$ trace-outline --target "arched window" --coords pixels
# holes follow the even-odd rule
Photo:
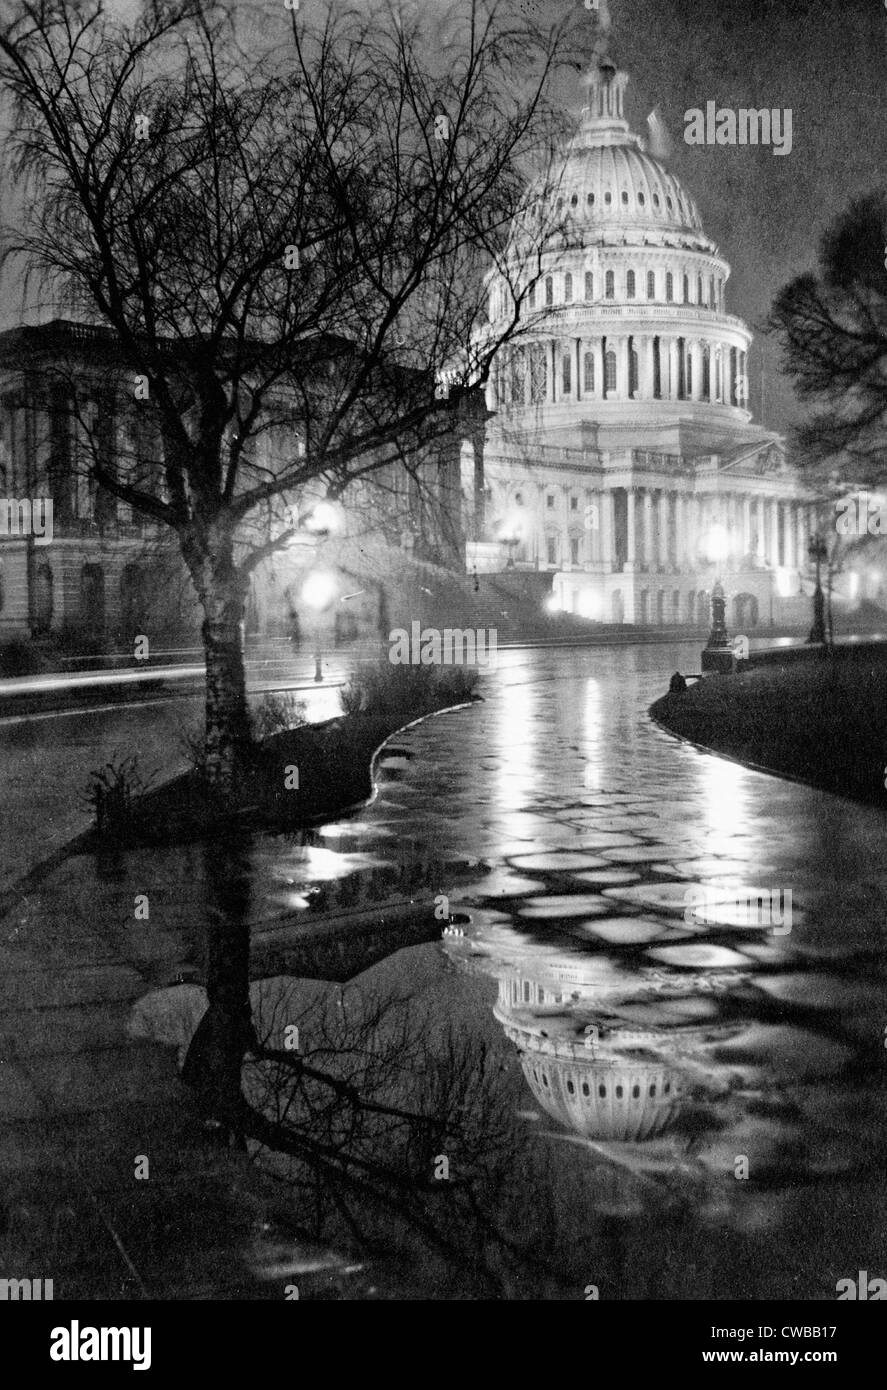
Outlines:
[[[715,398],[719,401],[723,401],[722,376],[722,359],[720,351],[717,350],[715,360]]]
[[[638,391],[639,387],[639,359],[638,354],[632,347],[629,353],[629,394],[632,395]]]
[[[606,392],[615,392],[617,382],[616,353],[612,350],[608,350],[605,355],[605,388]]]
[[[566,272],[564,278],[564,301],[567,303],[571,302],[573,297],[573,281],[571,272]]]
[[[529,287],[527,299],[528,308],[532,310],[535,308],[535,283]]]
[[[651,270],[647,272],[646,284],[647,286],[647,298],[651,300],[655,299],[655,272]]]
[[[605,277],[605,299],[612,300],[615,296],[615,278],[613,270],[607,270]]]
[[[629,196],[627,191],[623,190],[621,194],[621,199],[623,206],[627,206],[629,202]]]
[[[671,272],[666,272],[666,293],[665,297],[667,302],[673,302],[673,276]]]
[[[709,307],[713,309],[716,308],[715,289],[715,280],[713,276],[709,279]]]
[[[692,375],[693,361],[692,355],[688,347],[685,354],[685,399],[692,399],[693,385]]]
[[[610,206],[612,203],[612,194],[609,190],[604,193],[604,201],[606,206]]]
[[[571,359],[569,351],[562,356],[562,390],[565,395],[570,394],[572,388],[571,383]]]
[[[594,278],[592,272],[587,271],[585,274],[585,300],[589,301],[593,300],[594,294]]]
[[[553,277],[547,276],[545,282],[545,303],[548,306],[553,304]]]
[[[593,191],[587,192],[586,202],[589,207],[593,206],[595,202],[595,195]]]
[[[702,357],[702,394],[704,400],[711,400],[710,349],[708,345],[704,345]]]
[[[636,279],[634,270],[630,269],[627,273],[626,282],[626,293],[628,299],[635,299]]]
[[[688,303],[690,299],[689,282],[689,277],[684,273],[683,280],[683,302]]]
[[[704,303],[704,297],[703,280],[701,274],[697,278],[697,301],[700,305]]]
[[[594,391],[595,387],[594,360],[594,354],[587,351],[584,355],[584,391],[590,393]]]

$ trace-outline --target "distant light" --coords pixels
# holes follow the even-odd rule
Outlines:
[[[319,571],[313,571],[307,578],[301,590],[301,597],[304,605],[317,611],[321,611],[330,605],[336,597],[338,588],[337,581],[333,575]]]
[[[850,599],[854,599],[858,596],[859,590],[859,574],[855,571],[850,571],[848,577],[848,595]]]
[[[563,611],[563,605],[558,595],[552,594],[545,600],[544,607],[545,611],[552,613]]]
[[[339,531],[342,526],[342,510],[340,505],[326,501],[321,501],[314,506],[304,520],[305,529],[314,533],[324,532],[328,533]]]
[[[789,597],[793,591],[793,575],[791,570],[780,566],[776,571],[776,584],[777,594],[781,597]]]
[[[729,536],[725,527],[721,525],[716,525],[711,527],[707,533],[705,541],[705,551],[709,561],[716,564],[724,561],[729,553]]]

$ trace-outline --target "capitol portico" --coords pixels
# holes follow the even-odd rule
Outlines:
[[[740,630],[765,621],[804,622],[809,608],[800,594],[815,517],[812,499],[787,465],[782,438],[755,424],[748,408],[748,354],[752,336],[743,321],[725,311],[728,263],[705,233],[694,200],[630,129],[622,111],[627,76],[605,60],[587,76],[588,102],[560,167],[532,185],[512,231],[508,265],[488,274],[490,331],[499,335],[519,296],[521,332],[496,355],[487,392],[488,419],[483,468],[470,470],[473,527],[466,557],[480,572],[513,568],[551,571],[555,606],[608,623],[705,623],[714,579],[721,578],[728,597],[728,621]]]

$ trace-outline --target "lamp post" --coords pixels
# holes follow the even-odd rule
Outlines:
[[[813,622],[807,642],[811,644],[826,644],[824,593],[821,584],[821,565],[828,557],[827,544],[821,533],[817,532],[810,539],[808,546],[808,556],[815,565],[815,586],[813,596]]]
[[[729,553],[729,536],[725,526],[717,525],[711,528],[706,538],[705,548],[709,561],[714,567],[715,574],[711,599],[711,627],[707,642],[702,654],[702,669],[721,671],[732,670],[733,655],[726,624],[726,599],[719,572]]]

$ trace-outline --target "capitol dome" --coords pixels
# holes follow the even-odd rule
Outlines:
[[[685,236],[696,249],[716,249],[704,237],[698,207],[676,177],[645,149],[642,139],[630,129],[622,114],[623,95],[628,75],[604,65],[588,75],[589,101],[583,109],[579,129],[567,146],[555,172],[532,184],[528,192],[528,205],[539,209],[540,194],[548,194],[549,211],[562,220],[567,243],[582,242],[588,234],[607,243],[615,232],[619,244],[626,236],[639,245],[665,231]]]

